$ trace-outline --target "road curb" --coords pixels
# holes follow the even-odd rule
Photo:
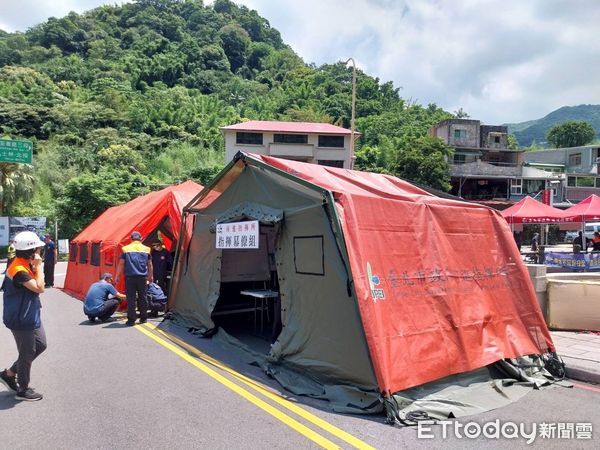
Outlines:
[[[561,355],[565,365],[566,376],[571,379],[587,382],[596,383],[600,384],[600,367],[594,367],[600,364],[590,361],[578,359]]]

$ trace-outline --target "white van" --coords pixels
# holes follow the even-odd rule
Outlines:
[[[589,239],[592,239],[594,235],[594,232],[600,232],[600,222],[594,222],[590,223],[586,223],[585,226],[585,237]]]
[[[585,223],[585,234],[586,238],[591,240],[594,236],[594,232],[600,232],[600,222]],[[565,234],[565,242],[572,243],[574,239],[578,236],[578,231],[567,231]]]

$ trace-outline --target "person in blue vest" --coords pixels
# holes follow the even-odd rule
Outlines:
[[[11,367],[0,372],[0,381],[16,393],[15,399],[25,401],[35,401],[42,400],[43,396],[29,387],[32,362],[47,348],[45,332],[41,320],[41,304],[39,294],[44,293],[44,274],[40,252],[41,248],[45,245],[34,232],[26,231],[17,234],[14,239],[15,251],[15,257],[8,268],[6,275],[7,280],[4,284],[3,311],[3,321],[6,327],[12,331],[18,351],[18,358]]]
[[[113,277],[111,273],[104,273],[98,282],[93,283],[90,287],[86,295],[83,306],[84,314],[86,314],[90,322],[94,322],[97,317],[102,322],[107,322],[115,312],[122,300],[127,297],[123,294],[118,292],[113,285]]]
[[[116,282],[118,284],[124,273],[125,279],[127,306],[127,326],[134,326],[136,318],[136,303],[139,314],[139,323],[146,323],[148,314],[146,292],[146,283],[152,283],[153,279],[153,270],[150,252],[150,248],[142,244],[142,234],[135,230],[131,235],[132,242],[122,248],[121,258],[118,265]]]

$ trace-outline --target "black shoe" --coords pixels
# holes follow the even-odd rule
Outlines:
[[[88,315],[88,318],[90,322],[94,322],[95,320],[95,316]]]
[[[109,317],[105,318],[100,318],[100,320],[102,323],[106,323],[115,321],[116,319],[113,317]]]
[[[17,400],[24,401],[38,401],[42,399],[43,395],[39,393],[36,393],[32,388],[28,388],[19,392],[15,395],[15,399]]]
[[[145,319],[139,319],[139,324],[143,324],[147,322],[147,320]]]
[[[11,377],[8,375],[6,370],[0,372],[0,382],[10,389],[17,393],[18,390],[18,386],[16,382],[16,377]]]
[[[126,324],[124,325],[129,326],[133,326],[135,325],[135,321],[133,321],[127,320]]]

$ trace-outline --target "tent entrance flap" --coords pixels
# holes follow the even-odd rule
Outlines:
[[[276,242],[278,226],[260,224],[259,249],[223,249],[221,255],[220,285],[219,296],[210,317],[216,325],[224,329],[230,334],[259,352],[268,353],[270,345],[277,337],[281,329],[281,302],[279,296],[278,275],[275,260]],[[235,219],[241,217],[235,214]]]

